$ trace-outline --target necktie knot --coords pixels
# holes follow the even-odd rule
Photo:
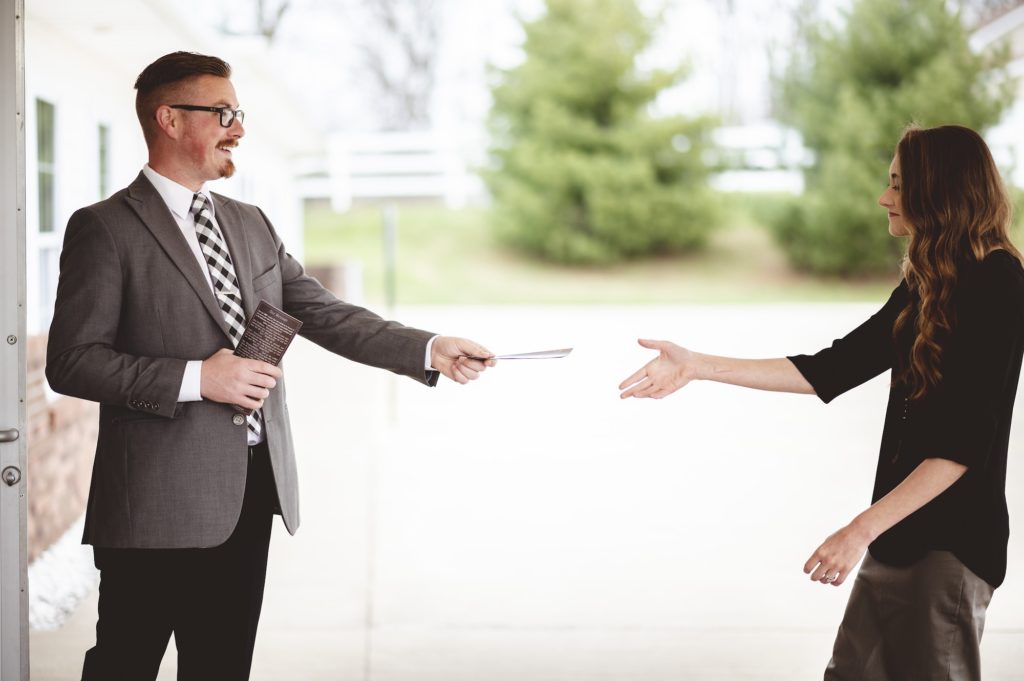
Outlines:
[[[210,201],[206,196],[200,193],[195,193],[191,204],[190,213],[193,217],[200,215],[203,211],[210,212]]]

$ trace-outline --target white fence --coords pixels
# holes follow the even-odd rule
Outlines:
[[[329,198],[334,210],[346,210],[356,200],[366,200],[430,198],[443,200],[450,207],[461,207],[471,198],[484,195],[480,180],[470,171],[454,137],[437,131],[335,134],[329,138],[326,158],[310,159],[303,170],[302,191],[305,198]]]

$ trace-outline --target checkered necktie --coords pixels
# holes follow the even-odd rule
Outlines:
[[[237,346],[243,334],[246,321],[237,279],[228,249],[219,230],[212,220],[210,201],[203,194],[195,193],[191,204],[190,213],[193,217],[198,240],[208,266],[214,288],[217,301],[229,330],[233,345]],[[248,430],[258,437],[261,431],[260,413],[254,410],[247,418]]]

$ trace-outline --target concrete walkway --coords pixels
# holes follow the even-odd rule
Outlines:
[[[401,681],[647,681],[820,679],[849,590],[810,583],[800,568],[819,543],[869,503],[885,400],[886,378],[877,379],[826,407],[813,397],[762,393],[708,384],[693,385],[666,400],[621,402],[615,386],[652,355],[635,344],[636,336],[667,338],[707,352],[761,357],[814,351],[863,320],[875,305],[796,305],[782,306],[408,308],[394,316],[411,325],[479,339],[496,352],[576,346],[568,360],[504,363],[469,387],[446,382],[434,390],[338,359],[303,341],[288,353],[289,401],[300,460],[304,525],[295,538],[276,525],[253,679]],[[982,650],[986,681],[1024,680],[1024,538],[1011,536],[1009,576],[991,607]],[[82,654],[92,643],[96,601],[90,600],[58,631],[32,633],[33,680],[78,679]],[[1019,414],[1011,445],[1009,488],[1012,527],[1024,521],[1024,442]],[[175,679],[172,649],[159,678]]]

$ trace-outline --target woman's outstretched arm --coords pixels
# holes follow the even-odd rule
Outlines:
[[[638,341],[643,347],[659,351],[659,355],[620,384],[621,398],[625,399],[630,397],[659,399],[667,396],[694,380],[706,380],[763,390],[808,394],[815,394],[815,390],[790,360],[785,358],[761,359],[743,359],[708,355],[694,352],[667,341],[642,340]]]

